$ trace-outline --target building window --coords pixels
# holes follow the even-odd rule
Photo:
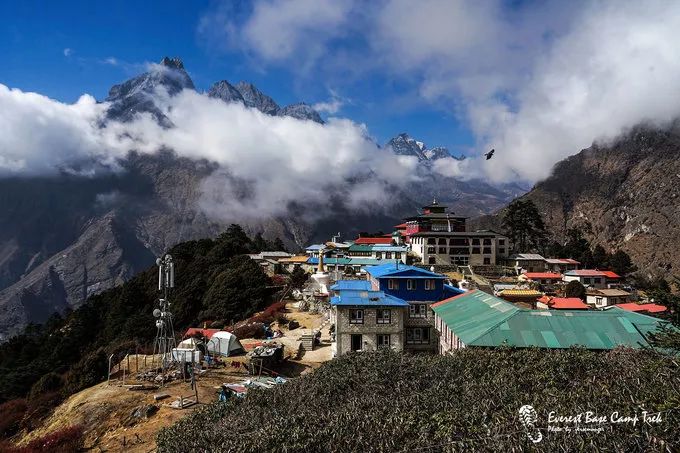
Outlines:
[[[427,243],[429,245],[436,245],[436,239],[434,238],[428,238]]]
[[[451,248],[450,250],[450,254],[455,255],[469,255],[469,248]]]
[[[469,263],[469,257],[465,256],[457,256],[455,257],[451,257],[451,263],[457,265],[463,266],[467,266]]]
[[[425,290],[434,290],[435,288],[435,281],[433,280],[428,280],[425,280]]]
[[[599,278],[594,278],[593,281],[594,284],[599,284],[601,283],[601,279]]]
[[[376,259],[381,259],[382,257],[382,252],[376,252]]]
[[[596,297],[596,304],[597,306],[601,306],[602,304],[603,298],[601,297]]]
[[[480,241],[479,238],[473,238],[471,241],[472,245],[480,245]]]
[[[363,342],[362,335],[360,334],[352,334],[351,337],[351,351],[361,351],[362,349]]]
[[[499,250],[499,254],[505,254],[505,248],[500,248]]]
[[[431,255],[428,259],[428,264],[436,264],[436,258],[432,256]],[[432,253],[434,252],[429,252]]]
[[[406,328],[406,344],[429,344],[430,340],[429,335],[429,328],[425,327],[421,328]]]
[[[450,245],[455,246],[467,246],[468,244],[468,240],[465,238],[454,238],[450,240]]]
[[[391,311],[388,309],[377,309],[376,312],[376,323],[379,324],[390,324],[391,320]]]
[[[446,245],[447,242],[445,238],[439,238],[438,243],[440,245]]]
[[[409,309],[409,317],[412,318],[427,318],[427,304],[410,304]]]
[[[489,245],[490,247],[491,243],[491,239],[487,238],[483,239],[483,245]]]
[[[398,290],[399,288],[399,284],[398,280],[394,279],[389,279],[388,282],[388,289],[391,290]]]
[[[589,278],[584,278],[583,280],[584,284],[591,284],[591,279]]]
[[[392,257],[392,253],[390,252],[385,252],[385,258],[387,259],[391,259]]]
[[[435,254],[435,247],[428,247],[427,250],[428,254]]]
[[[439,247],[439,254],[446,254],[447,252],[447,251],[446,247]]]
[[[491,247],[484,247],[483,250],[483,254],[489,254],[493,253],[491,251]]]
[[[478,247],[474,247],[473,246],[471,254],[472,253],[473,254],[480,254],[480,248]]]
[[[377,347],[380,348],[389,348],[390,346],[390,335],[388,334],[377,334]]]
[[[485,257],[483,260],[483,264],[485,265],[489,265],[491,264],[490,259],[491,258]]]
[[[499,243],[500,246],[504,246],[505,244],[505,240],[503,239],[499,239],[498,243]]]
[[[395,259],[401,259],[401,252],[395,252]]]
[[[407,290],[415,290],[416,288],[416,281],[412,279],[408,279],[407,282]]]
[[[350,324],[363,324],[364,318],[364,313],[363,309],[350,309]]]

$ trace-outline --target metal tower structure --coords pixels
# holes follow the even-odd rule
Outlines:
[[[174,266],[171,255],[167,254],[162,258],[156,260],[159,269],[158,288],[163,294],[162,298],[159,298],[159,308],[154,309],[153,314],[156,319],[155,324],[156,324],[157,332],[154,345],[153,360],[155,362],[157,356],[160,355],[160,364],[163,373],[176,362],[173,356],[172,351],[176,346],[172,314],[169,310],[170,304],[168,297],[170,289],[174,287]]]

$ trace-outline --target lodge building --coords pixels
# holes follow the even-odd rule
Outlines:
[[[430,205],[423,207],[422,214],[407,218],[403,224],[397,226],[414,254],[420,258],[423,264],[440,265],[495,265],[508,257],[510,245],[508,237],[496,232],[487,230],[467,231],[467,217],[457,216],[449,212],[447,206],[440,205],[435,199]]]

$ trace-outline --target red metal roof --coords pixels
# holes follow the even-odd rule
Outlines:
[[[584,303],[581,299],[577,298],[561,298],[555,297],[548,302],[548,306],[553,309],[588,309],[588,305]]]
[[[393,226],[395,227],[393,228],[399,229],[403,229],[407,228],[407,223],[402,223],[398,225]]]
[[[622,277],[612,271],[601,271],[607,278],[612,279],[619,279]]]
[[[194,335],[199,333],[203,335],[207,338],[210,339],[215,333],[220,331],[220,329],[212,329],[192,328],[188,328],[184,335],[185,338],[190,337]]]
[[[576,260],[572,259],[565,259],[559,258],[560,261],[566,264],[580,264],[580,262]]]
[[[385,237],[360,237],[355,240],[354,244],[391,244],[392,240],[391,238]]]
[[[660,305],[652,303],[643,304],[631,303],[624,303],[620,304],[616,304],[615,306],[625,310],[634,312],[645,311],[651,313],[658,313],[666,311],[667,307]]]
[[[558,273],[546,272],[528,272],[524,274],[523,275],[530,279],[534,280],[535,279],[562,279],[562,275]]]
[[[478,290],[474,289],[476,290],[471,290],[443,300],[436,303],[430,305],[431,308],[446,304],[460,297],[473,293]]]
[[[536,301],[546,304],[548,304],[552,298],[552,297],[545,295],[541,297]]]

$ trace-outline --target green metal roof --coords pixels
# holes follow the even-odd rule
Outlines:
[[[358,244],[352,244],[347,250],[350,252],[372,252],[374,246],[370,245]]]
[[[620,345],[635,348],[650,347],[646,335],[659,327],[665,321],[616,308],[603,311],[533,310],[519,308],[503,300],[479,291],[472,291],[432,306],[435,312],[452,331],[468,346],[497,346],[506,345],[516,347],[564,348],[575,346],[582,346],[591,349],[611,349]]]

